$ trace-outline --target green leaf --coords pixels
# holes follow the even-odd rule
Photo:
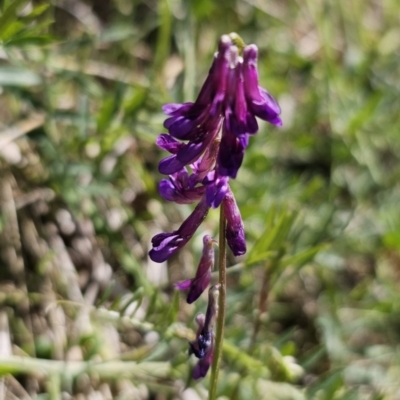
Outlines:
[[[36,86],[42,83],[42,79],[41,79],[40,75],[28,69],[15,67],[0,67],[0,86],[14,86],[23,87]]]
[[[27,36],[19,37],[14,38],[9,40],[5,45],[6,47],[16,46],[20,47],[34,45],[40,46],[41,45],[46,45],[52,43],[57,39],[49,35],[29,36],[28,34]]]
[[[0,40],[4,40],[3,34],[9,29],[10,25],[17,21],[17,12],[19,8],[20,8],[27,3],[28,3],[28,0],[14,0],[4,11],[0,18]]]
[[[323,244],[304,250],[293,255],[283,257],[279,264],[279,268],[284,268],[290,265],[294,265],[297,268],[301,268],[305,264],[313,259],[318,252],[325,249],[327,245]]]
[[[26,20],[33,19],[39,16],[45,12],[50,6],[52,4],[43,3],[34,7],[33,9],[28,15],[23,18]]]
[[[264,258],[259,255],[266,256],[269,251],[276,250],[280,250],[286,240],[292,226],[297,216],[297,213],[286,209],[283,209],[279,215],[275,216],[276,207],[272,207],[266,217],[266,228],[250,252],[247,260],[247,264],[251,264]]]

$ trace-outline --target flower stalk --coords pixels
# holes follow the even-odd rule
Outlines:
[[[219,310],[217,320],[214,357],[211,372],[209,399],[212,400],[216,399],[218,376],[221,362],[223,342],[226,307],[226,221],[224,211],[224,206],[222,205],[220,209],[219,234],[219,259],[218,263],[219,273],[219,282],[220,286],[219,293]]]

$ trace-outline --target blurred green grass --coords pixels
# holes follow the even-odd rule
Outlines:
[[[209,380],[190,381],[192,361],[187,359],[187,340],[192,334],[194,315],[205,308],[205,301],[188,307],[171,284],[190,275],[200,254],[202,231],[167,265],[154,265],[146,257],[152,235],[175,228],[191,209],[166,203],[157,194],[157,164],[163,155],[153,143],[163,128],[162,103],[193,100],[207,72],[220,35],[234,31],[260,48],[260,82],[278,99],[283,111],[284,126],[279,130],[263,124],[251,143],[238,178],[232,185],[245,221],[249,252],[242,260],[229,259],[227,323],[219,395],[231,399],[397,399],[400,395],[399,321],[400,233],[399,49],[399,3],[395,0],[380,1],[308,0],[290,2],[253,0],[195,1],[51,1],[4,0],[1,4],[0,29],[0,334],[0,384],[4,392],[17,398],[64,399],[74,398],[203,399]],[[218,224],[216,213],[210,213],[204,228],[215,235]]]

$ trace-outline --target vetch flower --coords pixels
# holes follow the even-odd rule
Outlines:
[[[185,167],[179,171],[169,176],[169,179],[164,179],[160,181],[159,188],[159,192],[162,197],[166,200],[175,202],[179,204],[190,204],[201,199],[207,189],[203,186],[197,186],[193,187],[193,183],[190,181],[190,177]]]
[[[240,212],[233,194],[231,190],[229,190],[222,203],[224,213],[226,220],[226,236],[227,242],[232,251],[235,256],[239,256],[245,254],[246,250],[246,243],[245,238],[244,227]]]
[[[245,82],[245,88],[246,98],[249,108],[254,114],[256,116],[274,125],[281,126],[282,122],[279,116],[280,112],[280,108],[276,101],[267,90],[259,86],[257,66],[258,50],[257,46],[253,44],[245,47],[243,53],[243,74]]]
[[[198,379],[203,378],[206,376],[209,369],[212,363],[214,355],[214,338],[212,338],[212,342],[210,346],[204,356],[204,357],[199,360],[194,369],[192,374],[193,378],[194,379]]]
[[[160,173],[168,175],[178,171],[185,166],[194,163],[204,152],[213,140],[217,137],[220,128],[219,123],[211,128],[207,133],[209,133],[203,138],[205,139],[199,138],[190,141],[186,144],[181,147],[176,153],[166,158],[159,163],[159,171]]]
[[[224,100],[226,88],[226,78],[229,67],[229,53],[231,50],[232,42],[228,35],[223,35],[219,43],[219,48],[209,72],[209,74],[197,98],[195,103],[172,104],[168,104],[163,107],[163,111],[170,116],[165,122],[164,125],[168,130],[171,136],[183,140],[197,140],[202,139],[217,125],[221,118],[220,113],[221,107]]]
[[[191,279],[175,284],[175,287],[180,290],[189,290],[187,297],[187,303],[190,304],[197,300],[204,291],[208,286],[211,280],[211,272],[214,266],[214,249],[213,245],[217,242],[210,236],[206,234],[203,238],[203,249],[202,256],[199,263],[195,277]]]
[[[206,197],[207,205],[213,208],[218,208],[225,196],[229,189],[229,178],[225,176],[218,176],[217,171],[213,170],[207,176],[202,182],[207,186],[206,191]]]
[[[166,260],[182,247],[189,241],[208,213],[209,208],[206,203],[204,196],[189,217],[184,221],[178,230],[168,233],[160,233],[152,238],[152,242],[153,248],[150,250],[149,255],[152,260],[160,263]]]
[[[206,314],[199,314],[196,318],[196,323],[198,324],[198,328],[195,341],[189,342],[189,355],[193,354],[200,359],[193,371],[193,378],[197,379],[205,377],[212,362],[214,353],[214,327],[218,314],[219,284],[211,286],[209,290],[208,303]]]

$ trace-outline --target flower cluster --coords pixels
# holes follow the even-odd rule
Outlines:
[[[155,235],[152,240],[153,247],[149,253],[150,258],[156,262],[163,262],[185,245],[191,238],[207,214],[210,207],[216,208],[222,205],[227,222],[226,231],[228,245],[235,256],[243,255],[246,251],[243,223],[235,200],[229,186],[229,179],[236,177],[243,160],[245,150],[249,142],[249,137],[259,131],[256,116],[279,127],[282,123],[280,117],[280,109],[276,101],[266,90],[259,86],[257,66],[258,48],[254,45],[248,45],[241,49],[237,46],[231,36],[225,35],[220,38],[218,51],[215,56],[207,78],[195,102],[164,105],[163,110],[168,116],[163,126],[169,131],[160,135],[157,140],[156,145],[172,154],[159,163],[159,172],[169,176],[160,182],[159,191],[164,199],[181,204],[198,203],[193,212],[176,231]]]

